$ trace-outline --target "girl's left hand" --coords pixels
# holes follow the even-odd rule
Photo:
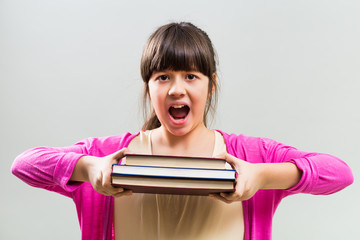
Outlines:
[[[261,168],[259,165],[246,162],[246,161],[239,159],[227,153],[217,156],[217,158],[222,158],[226,160],[236,171],[238,175],[235,182],[235,191],[231,193],[210,194],[212,196],[227,203],[231,203],[235,201],[241,201],[250,199],[258,190],[262,188],[263,184],[263,180],[261,172]]]

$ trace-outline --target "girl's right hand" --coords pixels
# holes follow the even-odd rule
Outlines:
[[[130,153],[129,152],[128,148],[124,148],[114,153],[104,157],[100,157],[88,156],[81,157],[76,165],[72,176],[69,180],[76,181],[90,182],[95,191],[99,193],[104,195],[109,196],[119,197],[125,195],[130,195],[132,192],[129,190],[125,190],[122,188],[117,187],[113,187],[111,183],[111,173],[113,164],[118,164],[120,160],[124,157],[126,153]]]

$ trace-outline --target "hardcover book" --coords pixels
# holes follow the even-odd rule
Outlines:
[[[135,175],[112,175],[112,184],[127,189],[131,190],[135,193],[148,193],[167,194],[190,195],[208,195],[211,193],[230,192],[234,192],[234,180],[223,180],[203,179],[195,178],[197,179],[187,178],[176,178],[172,177],[168,178],[164,177],[147,177]]]
[[[224,159],[195,157],[188,157],[157,155],[127,154],[120,164],[114,164],[111,176],[113,185],[121,187],[131,190],[135,193],[177,194],[180,195],[207,195],[211,193],[229,192],[233,192],[236,173]]]
[[[123,160],[122,160],[121,164],[132,165],[150,166],[169,167],[192,168],[201,168],[222,169],[232,169],[230,165],[224,159],[214,158],[192,157],[175,156],[159,155],[130,154],[127,154]]]
[[[125,165],[117,164],[113,165],[112,175],[121,175],[142,176],[147,177],[180,178],[205,179],[222,180],[235,180],[235,170],[231,169],[215,169],[193,168],[183,168],[167,167],[147,166]]]

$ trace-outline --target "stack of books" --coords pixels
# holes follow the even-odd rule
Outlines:
[[[191,195],[207,195],[211,193],[230,192],[234,191],[234,186],[236,170],[226,168],[226,162],[224,159],[210,158],[169,156],[159,155],[128,154],[120,164],[114,164],[112,170],[112,185],[132,190],[135,193],[151,193],[168,194]]]

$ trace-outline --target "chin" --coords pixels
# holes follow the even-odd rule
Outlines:
[[[179,127],[177,128],[172,126],[168,127],[169,126],[164,126],[164,129],[170,134],[174,136],[179,137],[184,136],[191,132],[192,129],[189,126],[185,127],[186,126]]]
[[[185,135],[189,133],[191,131],[184,129],[180,129],[176,130],[170,130],[170,131],[168,130],[170,134],[174,135],[175,136],[180,137]]]

